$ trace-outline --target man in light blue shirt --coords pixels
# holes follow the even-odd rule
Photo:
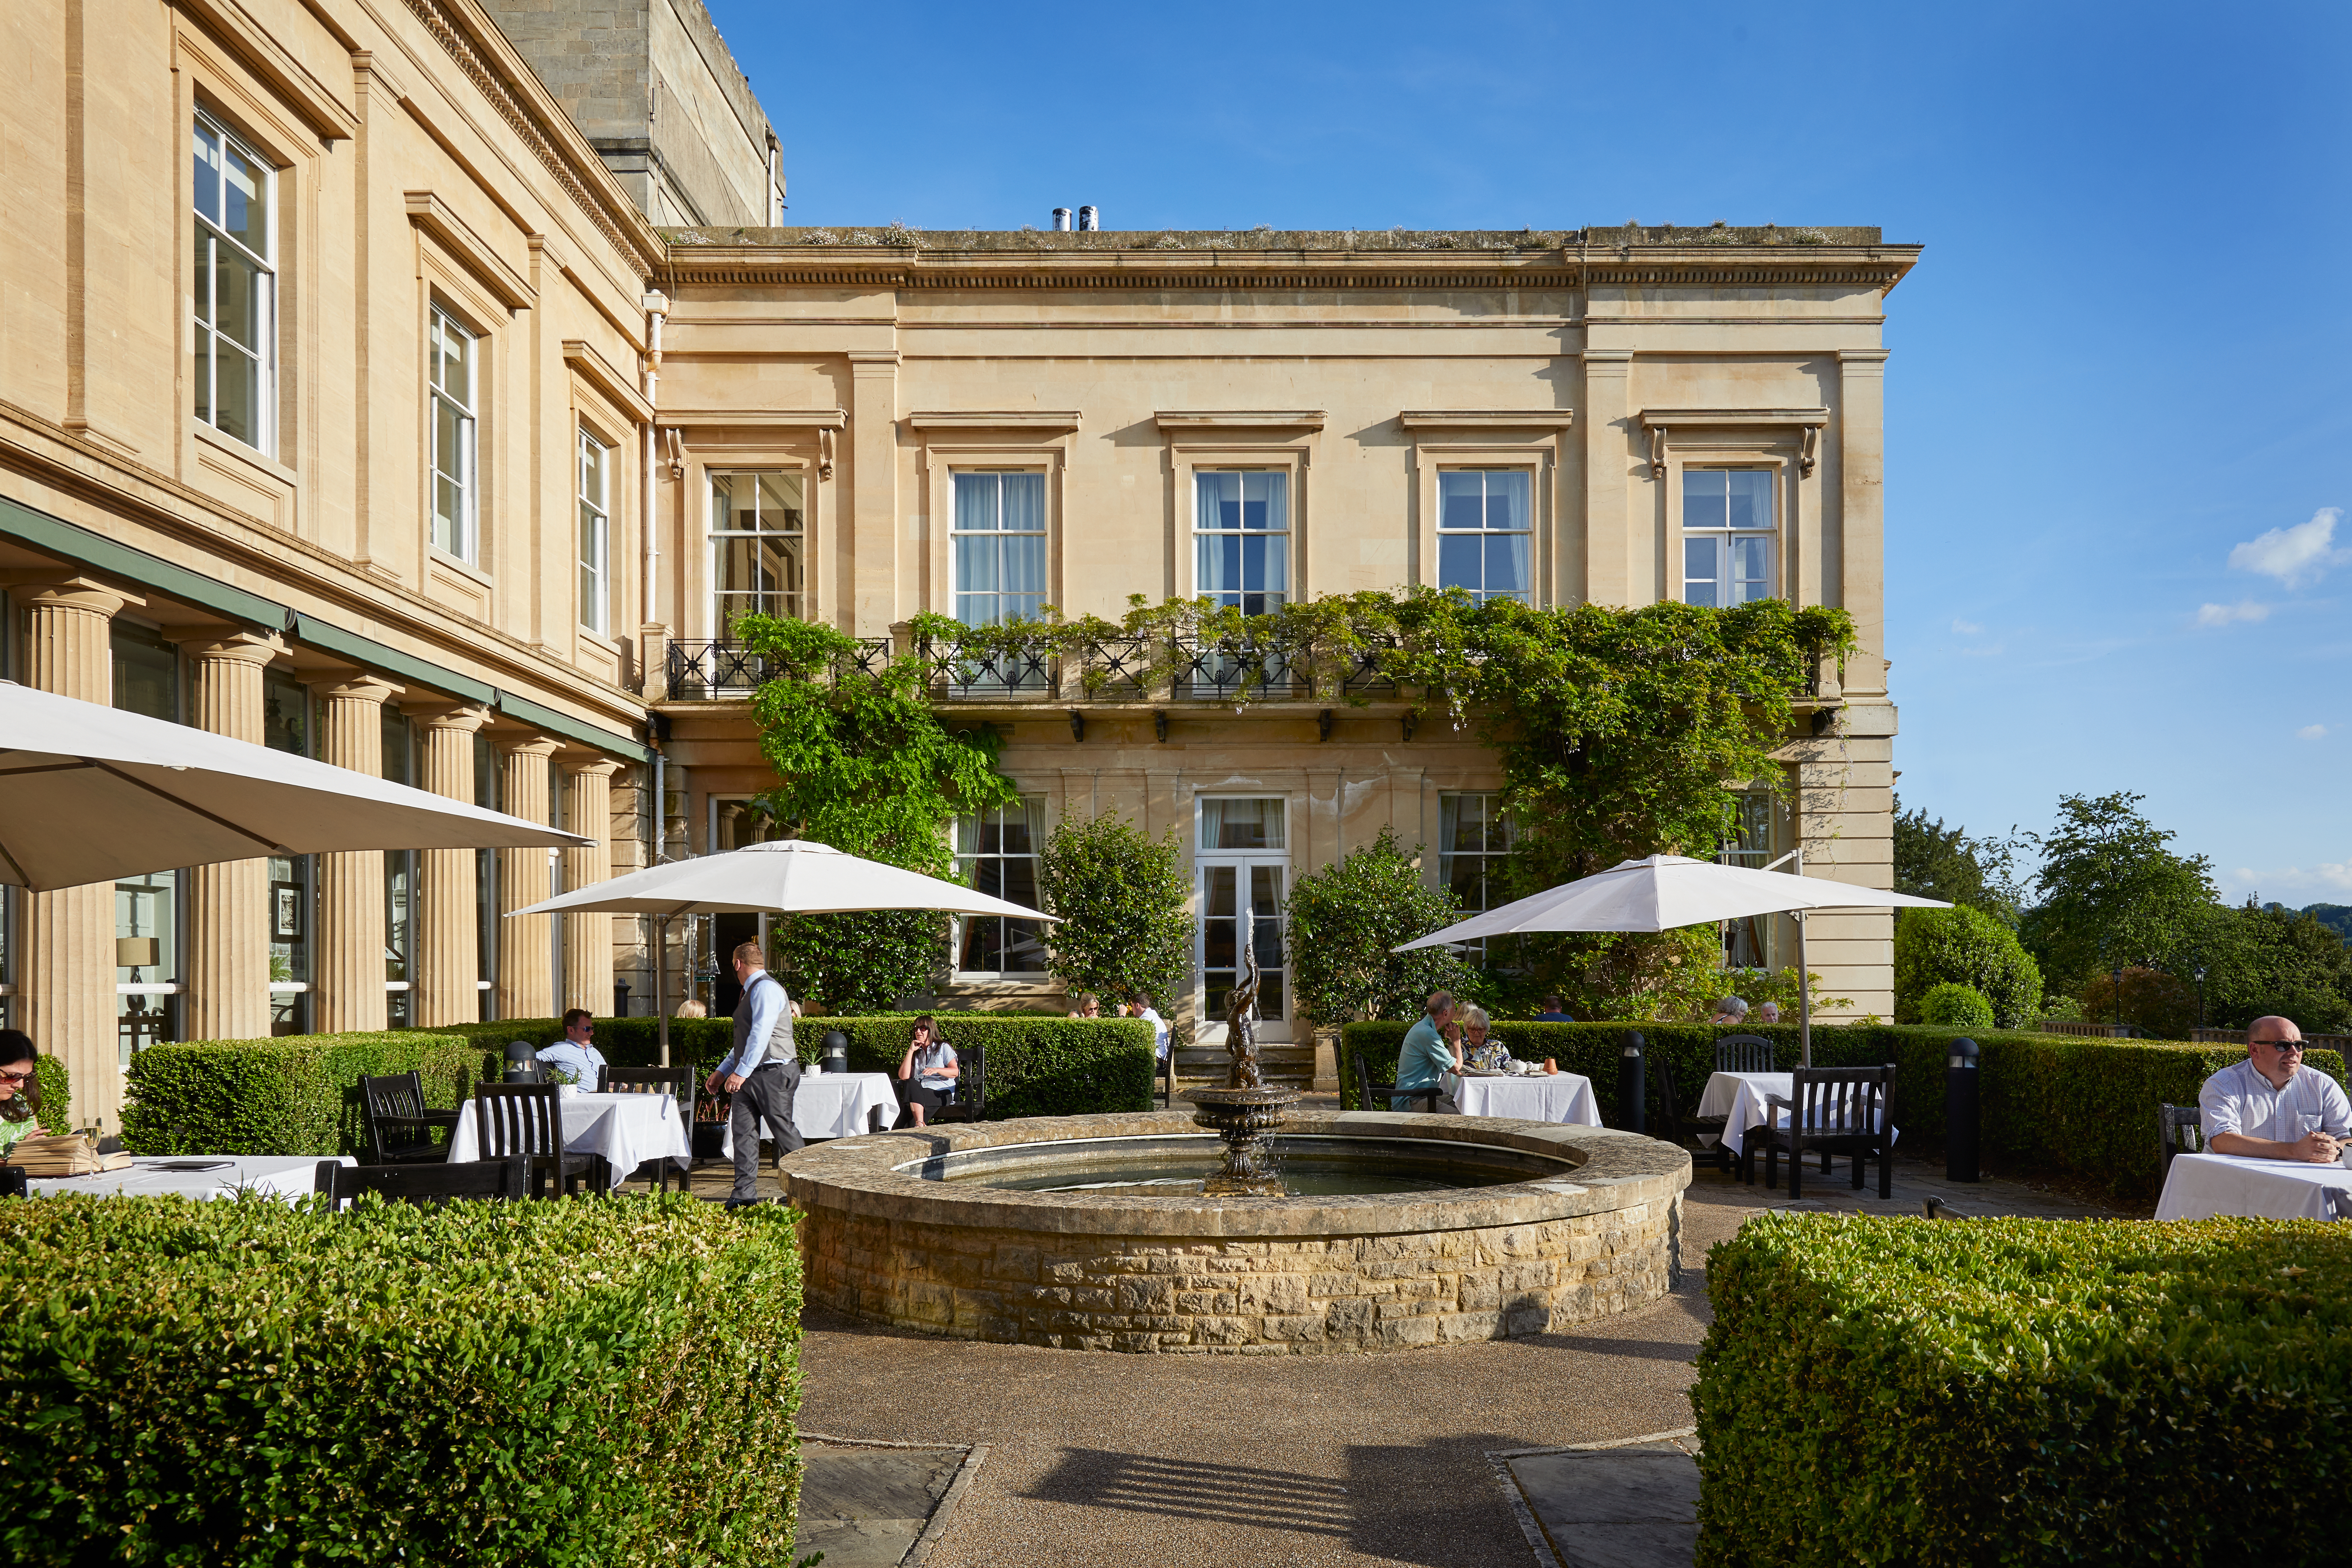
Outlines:
[[[802,1072],[793,1040],[790,1003],[784,986],[765,972],[762,950],[756,941],[739,945],[732,956],[742,992],[734,1012],[732,1049],[707,1080],[706,1089],[714,1094],[723,1091],[733,1096],[730,1134],[736,1173],[727,1207],[739,1207],[757,1201],[756,1182],[762,1124],[776,1142],[778,1160],[805,1146],[793,1121],[793,1104]]]
[[[1457,1051],[1444,1037],[1443,1031],[1454,1013],[1454,1000],[1443,990],[1429,996],[1425,1016],[1408,1031],[1400,1056],[1394,1086],[1400,1090],[1440,1089],[1433,1108],[1439,1112],[1458,1114],[1458,1106],[1452,1097],[1443,1093],[1443,1075],[1462,1066]],[[1391,1099],[1390,1110],[1399,1111],[1417,1110],[1425,1101],[1402,1093]]]
[[[573,1007],[562,1015],[563,1038],[538,1052],[537,1058],[545,1068],[554,1068],[568,1076],[571,1081],[592,1092],[598,1088],[606,1061],[593,1043],[593,1018],[587,1009]]]
[[[2303,1066],[2303,1043],[2298,1026],[2283,1016],[2256,1018],[2248,1027],[2248,1058],[2213,1075],[2200,1089],[2200,1120],[2210,1152],[2216,1154],[2316,1163],[2336,1162],[2352,1131],[2352,1102],[2330,1077]]]

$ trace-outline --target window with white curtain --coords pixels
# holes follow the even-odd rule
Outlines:
[[[956,820],[958,868],[974,889],[1031,908],[1038,908],[1037,855],[1045,838],[1043,797],[1029,796],[1015,804]],[[961,918],[957,968],[967,975],[1034,974],[1045,971],[1045,932],[1036,922],[995,916],[969,916]]]
[[[732,638],[738,617],[755,613],[781,618],[801,618],[806,614],[804,561],[804,477],[796,471],[751,471],[711,474],[709,524],[712,551],[713,635],[721,639]]]
[[[478,337],[437,305],[429,312],[427,353],[431,411],[432,543],[448,553],[469,563],[478,563],[478,531],[477,381]]]
[[[1689,605],[1726,607],[1775,595],[1773,558],[1777,526],[1774,490],[1776,470],[1767,468],[1693,468],[1683,470],[1684,599]]]
[[[274,168],[207,116],[198,113],[194,119],[194,265],[192,270],[192,312],[194,414],[199,421],[261,452],[272,449],[271,384],[274,363]]]
[[[1202,470],[1196,476],[1196,592],[1222,606],[1236,607],[1247,615],[1267,614],[1286,602],[1289,541],[1286,470]]]
[[[1034,470],[974,470],[955,472],[952,540],[956,620],[975,626],[1034,616],[1044,603],[1046,578],[1045,475]]]
[[[609,632],[610,472],[612,450],[583,426],[578,432],[579,599],[582,625],[601,636]]]
[[[1531,473],[1526,468],[1466,468],[1442,470],[1439,476],[1438,557],[1441,587],[1465,589],[1480,604],[1490,598],[1511,598],[1529,603],[1532,568]]]

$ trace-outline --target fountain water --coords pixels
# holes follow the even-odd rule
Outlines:
[[[1273,1138],[1287,1119],[1287,1108],[1302,1097],[1297,1090],[1265,1085],[1261,1069],[1255,1030],[1261,975],[1253,941],[1244,942],[1244,976],[1231,994],[1226,1040],[1231,1064],[1224,1087],[1189,1090],[1182,1097],[1195,1106],[1194,1123],[1215,1131],[1226,1146],[1222,1167],[1204,1180],[1202,1194],[1212,1197],[1245,1196],[1282,1197],[1288,1194],[1273,1156]]]

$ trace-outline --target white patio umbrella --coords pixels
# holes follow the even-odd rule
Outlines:
[[[1806,966],[1804,913],[1810,910],[1893,907],[1948,908],[1947,902],[1801,875],[1801,849],[1781,858],[1798,863],[1798,872],[1730,866],[1677,856],[1656,856],[1623,861],[1616,867],[1472,917],[1392,950],[1400,952],[1494,936],[1544,932],[1653,932],[1769,913],[1793,912],[1798,916],[1798,967],[1800,977],[1801,1050],[1803,1065],[1810,1065],[1810,987]]]
[[[363,850],[587,846],[580,836],[337,766],[174,723],[0,680],[0,881],[43,891],[184,867],[281,855]]]
[[[809,839],[760,843],[731,851],[658,865],[569,892],[512,913],[598,912],[646,915],[656,917],[655,1001],[664,1067],[670,1063],[662,934],[669,919],[687,914],[779,912],[834,913],[916,909],[1051,922],[1057,917],[933,877],[864,858]]]

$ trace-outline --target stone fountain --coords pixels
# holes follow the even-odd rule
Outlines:
[[[1189,1090],[1181,1097],[1195,1105],[1194,1123],[1215,1131],[1226,1146],[1222,1167],[1204,1180],[1203,1194],[1210,1197],[1287,1195],[1272,1153],[1273,1138],[1286,1120],[1287,1108],[1302,1097],[1297,1090],[1266,1086],[1261,1071],[1255,1030],[1261,975],[1253,941],[1244,941],[1244,976],[1231,995],[1226,1039],[1231,1063],[1224,1087]]]

